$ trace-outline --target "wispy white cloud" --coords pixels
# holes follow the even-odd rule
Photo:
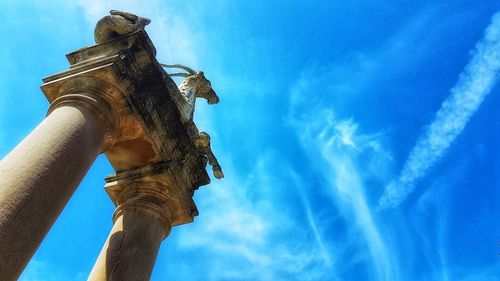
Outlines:
[[[332,89],[330,86],[332,79],[342,79],[342,74],[339,78],[337,71],[332,72],[327,69],[309,69],[304,71],[291,90],[288,121],[310,158],[310,162],[314,169],[320,173],[330,187],[330,196],[333,206],[337,207],[342,217],[349,225],[349,238],[342,243],[346,245],[360,245],[356,252],[358,257],[350,261],[345,258],[342,262],[342,270],[337,270],[339,274],[362,261],[367,264],[372,264],[376,280],[398,280],[397,266],[391,250],[384,239],[375,217],[376,213],[372,212],[368,202],[364,184],[364,179],[361,165],[369,167],[371,162],[381,157],[388,158],[384,165],[380,165],[380,169],[385,169],[381,166],[390,165],[390,154],[385,151],[379,140],[379,135],[367,135],[360,133],[359,126],[352,118],[344,119],[336,118],[332,109],[328,108],[321,96],[307,94],[328,89],[324,95],[336,95],[335,91],[343,89]],[[364,73],[357,73],[365,78],[371,75],[373,65],[361,64],[366,66]],[[367,156],[368,160],[363,165],[359,159],[363,156]]]
[[[336,275],[340,276],[361,263],[371,268],[373,280],[399,280],[399,261],[404,259],[394,247],[399,243],[385,239],[387,237],[404,235],[404,225],[398,225],[397,234],[388,233],[385,227],[390,227],[388,223],[381,223],[382,219],[371,204],[370,194],[365,182],[382,184],[392,177],[393,157],[391,152],[386,148],[385,141],[386,136],[382,133],[366,134],[361,132],[361,125],[356,122],[356,117],[337,117],[335,111],[346,112],[345,108],[363,102],[367,95],[379,95],[379,92],[370,91],[370,85],[380,78],[384,79],[396,75],[404,64],[402,71],[407,71],[429,55],[429,40],[423,38],[426,28],[433,19],[434,11],[428,10],[418,15],[399,31],[379,47],[364,53],[351,53],[336,64],[327,67],[314,65],[304,69],[290,91],[290,101],[287,120],[295,132],[310,161],[312,168],[323,176],[329,189],[331,204],[339,211],[341,216],[349,225],[345,239],[338,237],[332,243],[339,248],[348,247],[356,256],[350,260],[343,256],[342,261],[337,261],[336,256],[332,256]],[[413,60],[402,56],[404,50],[414,45],[419,45],[418,59]],[[380,73],[385,73],[384,77],[380,77]],[[334,252],[340,249],[330,248]]]
[[[449,179],[444,177],[437,180],[433,184],[433,188],[427,190],[419,199],[409,214],[408,220],[412,227],[413,234],[415,232],[414,240],[420,240],[420,247],[411,252],[421,252],[425,259],[421,260],[421,263],[426,263],[429,269],[425,280],[440,280],[445,281],[450,280],[448,270],[448,256],[447,241],[448,215],[446,206],[450,205],[445,193],[449,190]]]
[[[403,259],[393,247],[399,243],[385,239],[393,235],[399,235],[404,231],[404,225],[399,225],[398,234],[389,234],[390,223],[381,223],[382,219],[371,204],[370,196],[374,192],[366,187],[366,182],[382,184],[392,177],[393,163],[392,153],[386,148],[385,141],[386,136],[382,133],[367,134],[362,132],[361,125],[356,122],[356,116],[345,116],[346,109],[363,103],[368,95],[380,95],[380,92],[370,90],[372,85],[377,84],[378,79],[386,79],[413,68],[428,58],[432,40],[426,37],[426,30],[435,17],[435,10],[426,10],[416,16],[378,48],[350,54],[334,64],[327,67],[314,65],[303,70],[291,89],[290,105],[287,118],[310,160],[311,165],[322,175],[330,189],[330,197],[332,205],[339,210],[343,219],[349,224],[346,239],[337,237],[336,241],[348,246],[355,255],[350,261],[344,254],[342,262],[335,268],[343,268],[336,273],[341,276],[343,270],[349,271],[352,267],[361,263],[368,266],[372,265],[373,280],[399,280],[399,266]],[[418,50],[417,59],[408,59],[406,51],[416,45]],[[343,117],[336,116],[336,111],[343,111]],[[333,256],[334,267],[337,262]]]
[[[298,131],[302,132],[302,144],[314,153],[316,161],[320,158],[322,163],[317,167],[331,187],[333,204],[340,208],[345,220],[354,223],[352,233],[361,233],[363,238],[363,244],[367,247],[369,255],[367,262],[373,263],[378,280],[397,280],[395,264],[391,256],[391,250],[387,247],[367,200],[363,180],[360,176],[360,169],[357,162],[358,155],[369,148],[369,143],[373,141],[369,136],[358,135],[357,126],[352,120],[335,120],[332,112],[327,110],[320,114],[314,122],[309,121],[308,125],[296,127]]]
[[[207,274],[206,280],[291,280],[323,280],[327,278],[331,280],[329,258],[320,245],[311,242],[308,234],[311,224],[307,227],[293,219],[294,212],[301,212],[300,208],[295,211],[285,203],[280,202],[279,198],[283,192],[290,192],[290,187],[300,182],[284,180],[289,172],[297,174],[288,167],[281,171],[275,167],[283,166],[278,155],[267,153],[260,157],[253,170],[241,177],[228,161],[226,161],[228,176],[224,181],[212,184],[209,192],[202,192],[203,200],[199,202],[199,209],[202,214],[190,228],[178,236],[178,246],[186,250],[193,249],[210,253],[213,258],[204,269]],[[219,266],[230,262],[231,266]],[[313,228],[317,239],[318,230]],[[314,214],[308,213],[309,218]],[[324,255],[317,255],[320,251]],[[244,275],[240,270],[244,270]]]
[[[470,118],[475,113],[498,79],[498,72],[500,68],[500,13],[493,15],[492,21],[485,31],[484,37],[477,44],[471,60],[460,75],[457,83],[451,90],[451,95],[444,101],[435,118],[418,140],[411,152],[398,178],[390,182],[386,187],[385,192],[379,203],[381,208],[395,207],[401,202],[413,191],[417,180],[425,176],[435,163],[441,159],[448,148],[455,139],[463,130]]]
[[[288,171],[287,173],[290,177],[293,184],[296,189],[299,196],[306,215],[307,221],[313,233],[320,250],[321,255],[323,258],[327,266],[332,266],[333,264],[332,255],[326,245],[325,246],[324,236],[318,224],[313,212],[310,201],[307,196],[305,187],[307,184],[303,182],[301,178],[292,168],[288,167]]]

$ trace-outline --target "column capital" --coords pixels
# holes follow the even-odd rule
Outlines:
[[[172,226],[188,223],[193,221],[194,217],[198,215],[198,211],[193,201],[192,196],[194,192],[193,185],[190,178],[182,175],[181,163],[177,162],[162,162],[151,165],[118,173],[114,175],[106,177],[106,182],[105,189],[112,201],[117,206],[113,218],[114,222],[125,210],[132,208],[139,209],[145,211],[154,212],[165,225],[167,230],[163,239],[167,236],[169,231]]]
[[[120,106],[115,106],[121,102],[116,96],[119,95],[119,90],[101,79],[82,76],[83,77],[76,77],[64,83],[58,91],[58,95],[49,97],[51,103],[47,112],[47,116],[59,107],[64,106],[83,107],[91,111],[97,118],[104,132],[104,145],[100,152],[104,152],[111,148],[119,138],[120,134],[120,130],[119,126],[121,122],[120,117]]]

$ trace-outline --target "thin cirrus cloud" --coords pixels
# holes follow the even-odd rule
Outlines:
[[[351,232],[361,234],[364,239],[364,243],[368,250],[368,256],[364,257],[372,263],[379,280],[395,280],[394,264],[390,256],[391,251],[388,247],[376,222],[375,214],[370,211],[364,186],[357,162],[357,154],[369,148],[365,143],[372,142],[356,132],[357,125],[352,120],[336,120],[333,116],[331,111],[326,111],[327,118],[318,117],[326,122],[317,120],[317,125],[323,129],[315,134],[313,128],[301,128],[312,133],[302,140],[303,146],[312,147],[320,158],[326,163],[326,167],[321,169],[332,190],[332,203],[340,207],[342,215],[346,221],[353,221]],[[312,126],[316,126],[313,121]]]
[[[279,194],[289,191],[289,186],[299,189],[300,180],[283,181],[288,173],[298,174],[288,166],[281,170],[274,168],[280,166],[279,155],[269,153],[260,157],[255,166],[247,175],[241,175],[228,163],[226,170],[230,176],[224,182],[216,183],[211,192],[203,195],[207,198],[198,205],[204,216],[197,219],[197,223],[189,226],[189,230],[180,230],[178,246],[186,250],[193,249],[211,257],[211,261],[203,265],[204,280],[285,280],[287,276],[293,276],[299,280],[323,280],[330,272],[329,257],[316,254],[322,251],[321,246],[310,242],[308,228],[291,218],[294,208],[280,201]],[[251,189],[256,185],[260,189]],[[231,263],[231,267],[225,266]]]
[[[379,208],[384,209],[394,207],[398,205],[414,190],[417,180],[425,176],[430,169],[441,159],[450,145],[463,130],[471,117],[478,109],[497,81],[500,68],[500,13],[496,13],[493,17],[490,25],[486,28],[484,36],[477,44],[471,60],[460,75],[457,83],[451,90],[450,96],[444,101],[435,118],[418,140],[409,155],[398,178],[392,181],[386,186],[385,191],[379,202]]]
[[[381,154],[385,153],[378,142],[377,136],[364,135],[359,132],[358,124],[351,119],[340,119],[336,118],[332,109],[320,102],[305,103],[303,99],[316,99],[305,93],[315,92],[315,88],[328,83],[329,79],[311,79],[310,75],[317,76],[315,71],[305,71],[292,88],[289,108],[288,123],[294,130],[302,146],[309,156],[314,170],[321,174],[325,181],[328,190],[330,204],[339,210],[339,217],[347,223],[346,238],[337,245],[337,241],[329,241],[337,247],[336,251],[345,247],[363,249],[358,256],[351,259],[345,257],[349,256],[345,252],[342,259],[341,266],[336,266],[337,261],[333,258],[333,267],[337,269],[334,275],[341,276],[344,271],[348,271],[361,261],[366,263],[372,267],[377,280],[398,280],[398,274],[392,250],[384,238],[383,230],[379,228],[377,213],[371,212],[368,196],[365,190],[364,177],[359,158],[368,154],[371,162]],[[321,239],[317,241],[320,245],[324,243]]]

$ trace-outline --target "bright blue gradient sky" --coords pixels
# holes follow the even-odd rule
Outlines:
[[[2,29],[0,91],[0,156],[4,156],[44,118],[48,104],[39,88],[43,77],[67,69],[65,54],[93,43],[93,29],[96,21],[111,9],[125,9],[153,19],[147,30],[158,50],[158,60],[165,63],[182,63],[205,72],[221,99],[220,104],[210,107],[200,101],[195,116],[198,127],[209,132],[226,177],[198,190],[194,197],[200,213],[193,224],[176,227],[161,248],[151,280],[466,280],[475,281],[498,280],[500,273],[500,160],[500,88],[497,84],[500,66],[500,8],[499,1],[405,1],[401,0],[275,1],[134,1],[130,0],[30,1],[3,0],[0,7]],[[112,204],[103,189],[104,177],[114,172],[104,157],[99,157],[26,269],[20,280],[85,280],[111,228]]]

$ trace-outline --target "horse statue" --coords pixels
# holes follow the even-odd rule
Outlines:
[[[200,132],[196,126],[193,120],[196,98],[200,97],[205,99],[210,104],[215,104],[219,102],[219,98],[213,89],[209,80],[205,78],[204,74],[201,70],[197,72],[190,68],[179,64],[159,64],[166,68],[175,68],[184,70],[187,72],[173,73],[169,74],[169,76],[177,76],[187,78],[178,86],[181,95],[173,95],[173,99],[179,109],[181,122],[186,126],[189,134],[196,148],[208,159],[208,163],[212,166],[213,173],[216,178],[220,179],[224,177],[221,167],[212,151],[210,143],[210,136],[205,132]]]

